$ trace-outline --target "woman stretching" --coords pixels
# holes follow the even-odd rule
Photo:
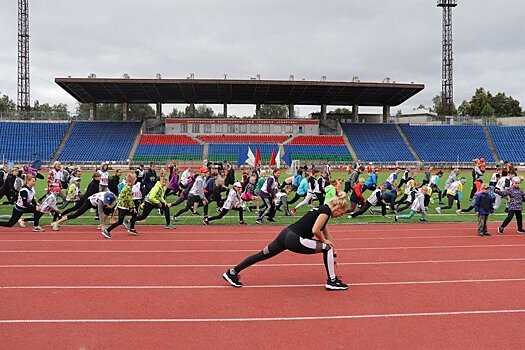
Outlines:
[[[322,205],[312,209],[296,222],[289,226],[283,229],[274,241],[257,253],[248,257],[238,265],[228,270],[223,274],[223,278],[233,286],[239,288],[243,285],[240,281],[240,272],[248,267],[253,265],[258,262],[268,259],[277,255],[286,250],[301,254],[313,254],[322,252],[325,267],[328,278],[325,287],[328,290],[344,290],[348,289],[348,285],[342,282],[340,278],[335,275],[335,259],[334,246],[331,235],[326,227],[329,219],[332,217],[338,217],[344,214],[348,208],[345,192],[340,192],[337,196],[332,199],[328,205]]]

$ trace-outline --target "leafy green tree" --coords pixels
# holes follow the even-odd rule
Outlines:
[[[284,118],[288,117],[288,106],[284,105],[266,104],[262,104],[260,110],[259,115],[263,118]]]
[[[171,112],[169,113],[167,117],[170,118],[183,118],[185,116],[183,111],[179,111],[177,108],[173,108]]]
[[[352,111],[350,109],[346,108],[337,108],[333,111],[331,111],[326,114],[338,114],[351,115],[352,113]]]
[[[445,116],[449,115],[447,107],[444,103],[444,99],[442,98],[442,94],[438,94],[440,95],[437,95],[432,99],[433,107],[428,110],[431,112],[433,112],[440,116]],[[451,110],[451,115],[453,116],[457,116],[457,110],[454,103],[452,103]]]
[[[490,104],[486,103],[484,107],[480,114],[480,116],[493,116],[495,115],[495,111],[494,108],[492,108]]]
[[[16,110],[16,105],[14,101],[9,98],[10,97],[4,94],[5,95],[1,95],[0,100],[0,112],[12,112]]]
[[[475,92],[470,101],[464,101],[460,107],[460,115],[467,116],[494,116],[498,117],[507,116],[519,116],[523,114],[523,111],[518,101],[509,96],[504,93],[500,92],[494,96],[488,91],[481,87],[475,90]],[[493,114],[486,114],[491,113]]]

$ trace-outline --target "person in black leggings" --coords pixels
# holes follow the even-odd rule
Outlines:
[[[348,289],[348,285],[342,282],[340,278],[335,275],[335,259],[334,246],[331,235],[326,228],[328,221],[331,217],[338,217],[344,214],[348,207],[345,192],[341,192],[330,201],[328,205],[322,205],[312,209],[296,222],[285,228],[280,232],[276,239],[257,253],[248,257],[238,265],[224,272],[223,278],[234,287],[242,287],[239,273],[243,270],[259,262],[273,257],[281,253],[286,250],[301,254],[313,254],[322,252],[325,267],[328,278],[325,287],[328,290],[344,290]]]
[[[24,213],[33,213],[37,216],[37,209],[39,209],[36,202],[35,196],[36,194],[34,188],[36,182],[36,178],[31,175],[26,175],[26,184],[21,189],[18,194],[15,204],[13,208],[12,214],[9,220],[5,222],[0,222],[0,227],[13,227],[17,223]]]

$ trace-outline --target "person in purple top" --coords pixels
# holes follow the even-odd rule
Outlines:
[[[273,175],[268,178],[263,185],[261,189],[260,196],[263,200],[266,206],[264,210],[259,212],[259,215],[256,221],[257,224],[262,224],[264,216],[268,215],[268,221],[275,222],[274,218],[276,210],[274,201],[279,185],[278,179],[282,172],[278,169],[273,169]]]
[[[167,186],[167,191],[166,189],[165,197],[166,197],[171,193],[177,194],[180,190],[179,180],[180,180],[178,172],[178,168],[174,165],[170,173],[170,180]]]
[[[498,229],[498,234],[503,234],[505,228],[516,215],[517,223],[517,232],[523,234],[525,231],[523,228],[522,215],[522,204],[525,200],[525,194],[520,187],[521,179],[516,176],[512,178],[512,185],[509,189],[505,190],[500,190],[496,187],[495,192],[501,196],[508,196],[508,214],[504,221]]]

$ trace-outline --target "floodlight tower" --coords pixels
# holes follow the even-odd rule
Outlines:
[[[442,31],[442,101],[444,109],[448,116],[452,115],[453,97],[453,70],[452,27],[452,9],[458,5],[456,0],[437,0],[437,6],[443,8]]]
[[[30,107],[30,95],[29,60],[29,7],[28,0],[19,0],[18,3],[18,77],[17,100],[17,111],[28,111]]]

